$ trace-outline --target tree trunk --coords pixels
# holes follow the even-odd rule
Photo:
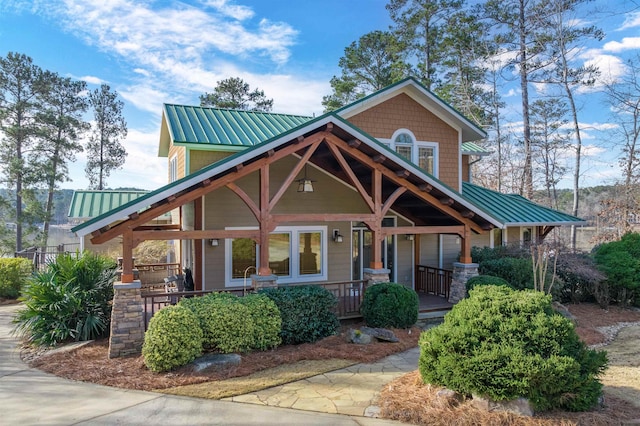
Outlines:
[[[524,154],[525,154],[523,173],[523,194],[526,198],[531,199],[533,195],[532,156],[531,155],[531,135],[529,111],[528,84],[528,64],[526,38],[525,4],[524,0],[520,0],[519,5],[519,25],[518,23],[520,47],[519,48],[520,58],[519,62],[522,97],[523,131]]]

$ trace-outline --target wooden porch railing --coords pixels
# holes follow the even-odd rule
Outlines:
[[[336,313],[339,319],[347,319],[361,317],[359,310],[368,281],[360,280],[355,281],[337,282],[314,283],[289,284],[284,286],[316,285],[324,287],[337,297]],[[168,305],[174,304],[184,297],[194,297],[216,292],[228,292],[241,297],[246,293],[252,292],[252,290],[241,287],[232,287],[224,289],[186,292],[174,292],[168,293],[164,291],[154,291],[146,292],[141,295],[143,302],[145,321],[145,331],[149,321],[158,310]]]
[[[452,278],[452,271],[421,265],[416,265],[416,271],[415,275],[416,283],[415,287],[416,291],[448,298],[449,296]]]

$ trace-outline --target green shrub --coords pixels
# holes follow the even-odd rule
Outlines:
[[[504,257],[502,258],[485,260],[479,264],[479,273],[482,275],[489,275],[499,277],[507,281],[512,288],[517,290],[528,289],[533,289],[533,268],[531,258],[522,258]]]
[[[24,308],[18,311],[15,321],[17,323],[16,332],[33,343],[40,345],[54,345],[63,341],[70,340],[83,341],[108,336],[111,312],[111,302],[113,298],[113,283],[116,278],[116,263],[109,259],[86,251],[80,258],[67,254],[58,256],[54,262],[48,264],[46,271],[37,273],[29,280],[23,291]]]
[[[0,258],[0,298],[16,299],[20,295],[21,291],[32,272],[32,264],[28,259],[22,258]]]
[[[468,291],[472,289],[477,286],[492,285],[501,286],[505,286],[509,287],[509,283],[502,278],[494,276],[488,275],[479,275],[470,278],[466,283],[466,287]]]
[[[384,327],[407,328],[412,326],[416,323],[418,316],[419,301],[417,295],[414,291],[396,283],[381,283],[370,286],[366,289],[360,311],[366,324],[372,327]]]
[[[600,270],[606,274],[606,283],[608,287],[602,294],[603,300],[598,302],[602,305],[606,305],[610,299],[625,305],[633,302],[640,293],[640,234],[636,233],[630,233],[624,235],[621,240],[603,244],[595,249],[594,258]]]
[[[536,291],[515,291],[506,287],[482,286],[471,290],[470,297],[461,301],[446,315],[444,323],[423,333],[420,338],[419,369],[424,382],[447,387],[465,394],[477,394],[497,400],[509,400],[519,397],[527,397],[538,411],[558,408],[581,412],[590,408],[598,401],[602,387],[598,377],[606,368],[606,353],[587,349],[576,333],[571,322],[553,311],[550,296]]]
[[[254,335],[251,347],[252,349],[265,350],[277,347],[282,341],[280,335],[282,328],[282,322],[280,312],[274,302],[265,295],[259,294],[249,294],[237,300],[249,309],[250,316],[254,324]]]
[[[202,297],[181,299],[180,305],[186,307],[195,313],[199,321],[203,334],[203,347],[224,353],[239,352],[244,352],[253,347],[255,332],[255,326],[249,309],[238,301],[236,296],[226,293],[212,293]]]
[[[335,311],[337,300],[335,296],[324,287],[308,285],[306,286],[297,286],[261,289],[258,294],[264,294],[275,303],[280,312],[282,323],[281,339],[284,344],[296,344],[316,341],[328,336],[335,334],[339,327],[339,323]]]
[[[148,329],[145,334],[142,350],[145,365],[154,372],[164,372],[182,366],[191,362],[202,353],[202,331],[197,316],[189,309],[178,305],[165,307],[156,313],[149,322]]]

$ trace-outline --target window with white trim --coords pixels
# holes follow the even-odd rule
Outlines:
[[[328,275],[327,266],[327,226],[296,226],[288,227],[284,226],[276,228],[269,236],[269,266],[273,274],[278,276],[278,283],[294,283],[326,280]],[[242,238],[238,239],[225,239],[226,286],[236,286],[243,285],[245,277],[255,273],[252,267],[259,268],[259,253],[260,247],[251,239]]]
[[[392,139],[380,139],[381,142],[397,153],[402,157],[415,164],[434,176],[438,177],[438,149],[439,145],[437,142],[417,141],[415,137],[411,131],[406,129],[400,129],[393,133]]]
[[[169,161],[169,183],[176,181],[178,179],[177,174],[178,176],[178,167],[177,156],[174,155]]]

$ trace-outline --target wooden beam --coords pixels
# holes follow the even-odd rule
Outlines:
[[[352,148],[358,148],[362,142],[357,139],[352,139],[348,141],[348,146]]]
[[[207,178],[208,179],[204,179],[201,183],[202,188],[203,187],[207,187],[208,186],[212,183],[211,179]]]
[[[448,197],[444,197],[439,200],[442,205],[450,206],[454,204],[454,200],[452,198]]]
[[[375,220],[375,215],[371,214],[345,213],[314,213],[310,214],[272,214],[271,218],[275,224],[280,224],[292,222],[345,222],[349,221],[356,222],[367,222]]]
[[[377,154],[372,158],[375,164],[376,163],[383,163],[386,159],[386,157],[385,156],[381,154]]]
[[[260,220],[260,210],[256,204],[243,189],[238,186],[234,182],[230,182],[225,186],[241,198],[243,202],[247,205],[253,214],[256,219]]]
[[[385,176],[389,180],[400,186],[404,186],[419,198],[425,201],[444,213],[454,218],[463,224],[467,224],[476,232],[481,233],[483,230],[479,225],[467,218],[463,218],[459,212],[450,206],[442,205],[439,200],[428,192],[423,191],[416,185],[406,180],[399,178],[392,172],[383,166],[379,164],[372,163],[372,159],[366,154],[356,149],[350,149],[346,143],[335,135],[327,135],[326,142],[336,145],[340,149],[361,162],[381,171]]]
[[[328,122],[326,125],[326,131],[331,132],[333,131],[334,125],[332,122]]]
[[[468,264],[472,263],[471,250],[471,232],[469,226],[465,225],[464,228],[463,235],[461,238],[461,250],[460,263]]]
[[[134,231],[151,230],[180,230],[181,228],[180,224],[159,224],[157,225],[142,225],[135,228],[134,227]]]
[[[178,206],[189,202],[203,195],[207,194],[225,186],[228,183],[248,175],[258,170],[265,164],[276,161],[294,153],[300,149],[326,137],[330,133],[320,132],[305,138],[304,142],[298,145],[292,144],[277,151],[273,158],[261,158],[240,169],[214,180],[212,184],[205,188],[203,187],[198,188],[195,185],[192,190],[182,192],[172,205],[162,202],[154,203],[155,207],[146,210],[140,213],[139,219],[131,220],[126,220],[114,226],[91,239],[92,243],[99,244],[106,242],[123,233],[125,229],[132,229],[176,208]]]
[[[305,153],[291,171],[276,193],[269,202],[269,210],[272,210],[293,182],[302,169],[307,163],[312,155],[317,149],[322,141],[323,140],[319,140],[310,145]]]
[[[139,216],[139,212],[133,212],[135,213],[131,213],[128,217],[129,219],[133,219],[134,220],[138,218]]]
[[[236,238],[250,238],[258,241],[260,233],[258,229],[252,230],[200,230],[178,231],[156,231],[152,230],[138,231],[133,231],[133,234],[136,240],[140,241],[153,240],[186,240],[190,239],[197,240]]]
[[[464,236],[464,225],[455,225],[451,226],[412,226],[390,227],[383,227],[382,231],[385,236],[391,235],[408,234],[414,234],[418,235],[425,234],[447,234],[458,235],[462,237]]]
[[[245,164],[241,163],[235,166],[235,170],[236,172],[240,172],[244,167],[244,165]]]
[[[299,136],[294,140],[294,144],[298,144],[303,142],[305,138],[303,137],[305,136]]]
[[[396,172],[396,176],[407,179],[411,174],[408,170],[404,169],[400,170],[397,170]]]
[[[271,275],[272,271],[269,265],[269,235],[272,229],[270,218],[271,209],[270,208],[270,166],[268,162],[260,168],[260,214],[259,219],[260,233],[259,242],[260,246],[258,275],[262,276]]]
[[[356,188],[359,193],[372,212],[374,212],[375,209],[373,201],[370,195],[366,191],[357,177],[338,148],[332,144],[326,144],[334,157],[338,162],[343,170],[347,175],[352,183]]]
[[[430,193],[433,188],[432,185],[425,183],[421,183],[423,184],[418,185],[418,187],[420,191]]]
[[[393,204],[402,194],[406,192],[407,188],[403,187],[398,187],[387,199],[381,209],[381,215],[383,218]]]
[[[466,210],[462,212],[461,213],[462,217],[470,219],[474,217],[475,215],[476,214],[472,211],[470,210]]]
[[[132,231],[129,230],[123,234],[122,249],[123,250],[122,254],[123,264],[122,262],[121,283],[131,283],[134,281],[133,268],[133,249],[135,245]]]

